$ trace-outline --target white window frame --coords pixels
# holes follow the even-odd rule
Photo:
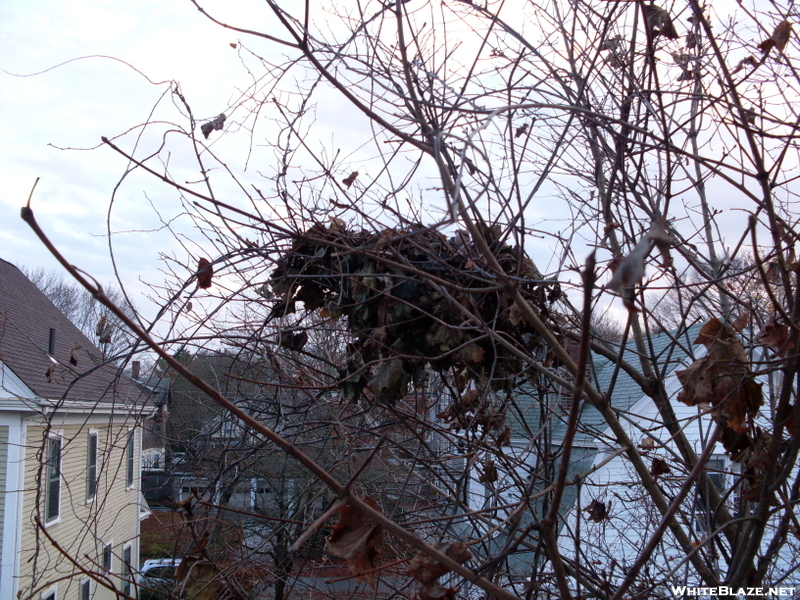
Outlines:
[[[63,482],[62,472],[63,456],[63,432],[61,430],[48,432],[45,445],[44,478],[44,506],[45,526],[55,525],[61,521],[61,506]],[[58,463],[56,470],[58,485],[58,499],[57,514],[51,517],[49,513],[51,498],[51,443],[58,441],[59,454],[58,457]]]
[[[103,542],[101,552],[101,569],[106,573],[113,573],[113,562],[114,554],[113,552],[114,544],[113,540],[108,542]],[[106,554],[106,550],[108,550],[109,561],[108,562],[108,568],[106,568],[105,561]]]
[[[129,542],[125,544],[124,543],[121,558],[121,567],[120,571],[122,592],[130,596],[133,592],[133,575],[134,571],[133,558],[133,546],[131,542]],[[129,555],[126,560],[126,553]]]
[[[94,501],[97,495],[99,478],[98,477],[99,437],[99,433],[97,429],[89,429],[87,440],[87,453],[86,476],[86,502],[90,503]],[[91,445],[91,439],[94,438],[94,463],[92,466]],[[92,476],[94,487],[93,492],[90,496],[90,484]],[[93,477],[89,468],[93,466]]]
[[[79,599],[84,600],[84,590],[88,588],[88,594],[87,596],[89,600],[91,600],[93,596],[92,580],[88,578],[84,578],[80,583],[79,592]]]
[[[135,429],[128,429],[126,436],[125,452],[124,457],[126,468],[125,480],[126,490],[133,489],[136,485],[135,469],[136,461],[136,456]]]
[[[42,592],[40,596],[41,600],[58,600],[58,596],[57,585],[54,585]]]

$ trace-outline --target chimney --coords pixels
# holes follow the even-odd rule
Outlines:
[[[48,353],[51,357],[55,355],[55,344],[56,330],[53,328],[49,328],[49,336]]]
[[[131,371],[132,377],[134,380],[138,380],[140,376],[140,361],[136,360],[134,360],[131,364]]]

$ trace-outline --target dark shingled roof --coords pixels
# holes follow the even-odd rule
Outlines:
[[[104,364],[102,352],[16,267],[0,258],[0,360],[41,398],[54,401],[65,400],[99,402],[131,402],[139,399],[142,390],[113,364]],[[48,353],[51,328],[55,333],[54,352],[52,358]]]

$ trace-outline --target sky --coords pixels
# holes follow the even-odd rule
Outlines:
[[[129,148],[140,131],[136,126],[149,120],[186,125],[169,92],[177,83],[199,122],[227,111],[229,127],[239,116],[227,110],[239,102],[250,76],[240,59],[241,36],[207,20],[189,0],[131,0],[122,4],[108,0],[74,0],[65,4],[40,0],[8,0],[0,4],[0,170],[0,258],[30,268],[61,269],[19,216],[37,176],[40,180],[30,203],[41,226],[68,260],[104,284],[115,284],[117,275],[133,293],[136,306],[152,316],[152,309],[141,295],[149,290],[144,282],[164,281],[163,270],[176,264],[159,260],[166,256],[182,262],[201,251],[197,241],[165,229],[154,207],[170,209],[160,213],[172,226],[188,233],[191,223],[170,220],[181,212],[172,194],[151,177],[134,172],[115,192],[128,167],[125,159],[100,142],[101,136],[123,139]],[[262,2],[209,0],[203,7],[228,21],[263,31],[277,31]],[[279,60],[283,48],[249,37],[247,47]],[[246,156],[234,153],[221,137],[218,147],[235,172],[241,172]],[[344,103],[332,97],[326,106],[320,106],[319,127],[325,127]],[[353,140],[347,152],[359,152],[357,129],[340,120],[335,122],[340,134]],[[139,157],[160,144],[160,136],[145,134],[139,140]],[[171,167],[192,166],[184,157],[175,155]],[[109,204],[113,201],[110,228],[115,232],[109,245]],[[251,173],[267,166],[250,164]]]
[[[12,0],[0,3],[0,162],[0,258],[31,268],[60,269],[54,259],[19,216],[37,177],[41,178],[30,203],[40,225],[68,260],[104,284],[115,281],[107,232],[108,207],[115,187],[127,168],[125,159],[101,144],[101,136],[112,138],[149,119],[154,106],[159,105],[154,116],[177,121],[179,114],[169,97],[170,81],[177,81],[198,120],[211,118],[226,109],[244,72],[234,47],[238,36],[210,22],[188,1],[135,0],[122,3],[106,0],[76,0],[64,3],[35,0]],[[111,223],[113,231],[137,230],[137,235],[115,235],[114,250],[120,277],[137,292],[144,290],[141,280],[159,280],[159,253],[179,251],[165,234],[141,235],[141,231],[159,227],[149,203],[158,186],[142,177],[126,184],[114,198],[114,216]],[[232,18],[246,16],[253,26],[261,16],[268,23],[262,4],[238,1]]]

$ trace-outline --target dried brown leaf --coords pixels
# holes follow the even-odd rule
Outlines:
[[[487,460],[483,466],[483,472],[479,478],[479,482],[484,483],[495,483],[498,479],[498,473],[493,460]]]
[[[785,324],[779,323],[773,315],[765,325],[763,330],[758,334],[757,339],[760,343],[767,345],[777,350],[779,356],[786,356],[788,352],[794,348],[795,344],[790,339],[790,332],[789,327]]]
[[[368,583],[375,589],[373,572],[379,564],[383,546],[384,531],[382,527],[360,511],[357,507],[344,503],[339,509],[339,519],[330,535],[326,540],[325,546],[327,551],[336,556],[346,559],[348,567],[355,577],[357,582]],[[379,505],[370,496],[364,496],[363,501],[373,509],[380,511]]]
[[[646,23],[648,29],[653,38],[661,35],[670,39],[678,39],[679,37],[669,14],[666,10],[654,5],[646,5],[644,8]]]
[[[358,171],[354,171],[347,177],[342,180],[342,182],[348,189],[353,184],[357,177],[358,177],[359,173]]]
[[[732,69],[731,74],[735,74],[741,71],[745,66],[758,67],[760,63],[758,59],[752,55],[748,55],[748,56],[739,61],[739,63]]]
[[[110,343],[113,330],[113,325],[108,320],[106,315],[102,315],[96,326],[96,333],[99,343],[104,344]]]
[[[708,349],[707,355],[697,360],[686,369],[675,372],[683,387],[678,396],[678,400],[690,406],[707,405],[712,407],[714,413],[728,416],[727,428],[736,433],[743,434],[754,419],[763,402],[762,385],[754,380],[744,349],[731,328],[724,325],[719,319],[713,318],[701,328],[695,343],[703,343]]]
[[[518,127],[515,131],[515,138],[518,138],[527,133],[529,125],[528,123],[524,123],[524,124]]]
[[[594,499],[584,511],[589,513],[587,519],[590,521],[599,523],[605,520],[610,520],[609,512],[611,504],[610,502],[607,507],[604,502]]]
[[[197,288],[202,289],[207,289],[211,287],[214,272],[211,263],[205,258],[200,258],[198,261],[197,274]]]
[[[415,597],[421,600],[441,600],[455,597],[456,592],[455,588],[445,588],[438,584],[438,578],[450,572],[450,568],[443,565],[437,560],[424,553],[419,553],[410,560],[407,573],[420,584]],[[462,542],[453,542],[436,545],[436,548],[461,565],[473,557],[466,544]]]
[[[286,330],[279,331],[278,340],[278,346],[286,348],[295,351],[300,351],[304,347],[308,340],[308,334],[306,331]]]
[[[741,333],[747,326],[752,315],[751,311],[747,310],[749,311],[745,311],[736,318],[731,325],[734,330]]]
[[[654,439],[648,436],[644,436],[646,437],[642,437],[638,446],[641,449],[646,450],[655,449],[656,443]]]
[[[664,460],[660,458],[654,458],[651,464],[650,471],[651,475],[655,478],[657,478],[661,475],[670,473],[671,469],[668,463]]]
[[[201,131],[205,139],[207,139],[212,131],[217,130],[222,130],[227,116],[223,113],[214,118],[213,120],[202,124],[201,127]]]
[[[510,427],[506,427],[496,438],[496,442],[498,446],[510,446],[511,440],[511,434],[512,432]]]
[[[782,20],[775,28],[771,36],[762,42],[758,46],[762,53],[768,53],[774,46],[779,52],[783,52],[790,39],[792,32],[792,26],[790,22],[786,20]]]

